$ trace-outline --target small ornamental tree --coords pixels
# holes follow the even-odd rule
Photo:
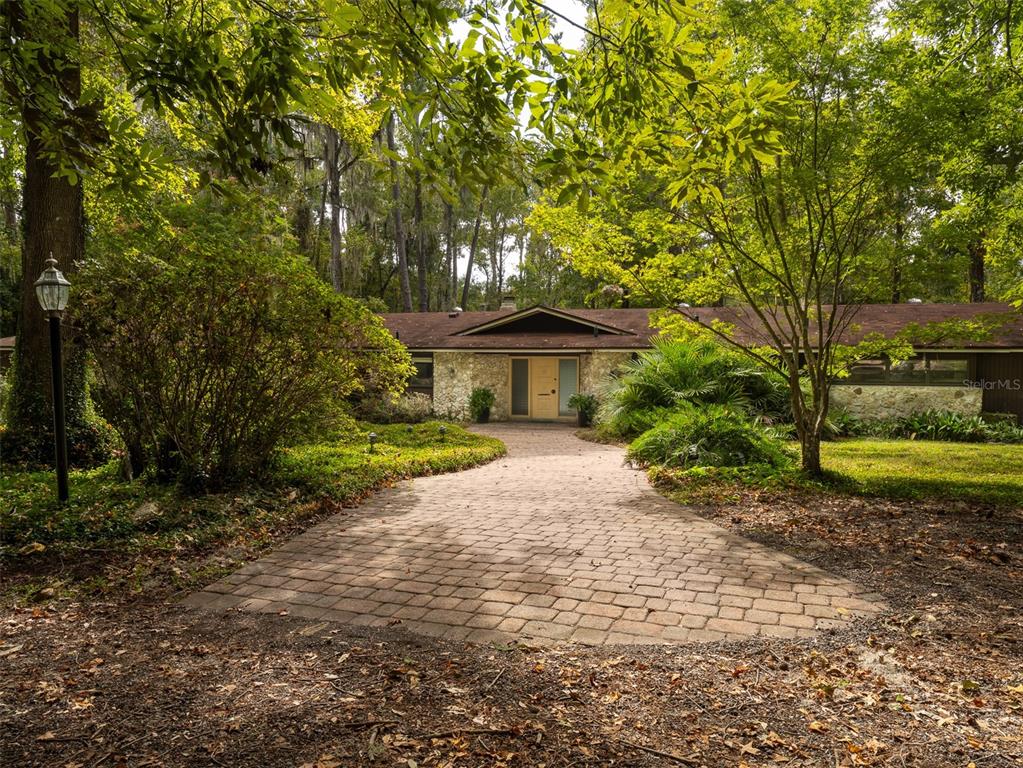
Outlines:
[[[640,24],[650,38],[665,40],[655,60],[663,65],[615,103],[580,97],[574,109],[583,116],[600,106],[593,121],[608,159],[603,168],[567,159],[551,166],[567,180],[533,215],[532,224],[547,235],[581,274],[618,283],[639,299],[671,309],[684,326],[696,326],[785,378],[805,471],[821,475],[820,443],[828,412],[830,383],[849,363],[886,343],[873,337],[853,351],[839,343],[855,328],[864,272],[868,273],[884,207],[879,170],[899,149],[890,142],[879,145],[868,129],[878,104],[871,69],[878,54],[871,38],[869,3],[813,4],[808,12],[785,5],[726,4],[676,22],[665,16],[652,21],[627,5],[605,5],[601,37],[622,40]],[[688,304],[719,303],[727,298],[742,304],[741,328],[710,322]],[[620,57],[594,55],[588,63],[597,80],[625,66]],[[604,192],[594,206],[567,204],[584,198],[587,186]],[[695,70],[680,66],[687,53]],[[592,47],[599,54],[604,44],[599,38]]]
[[[400,391],[412,369],[407,351],[387,333],[378,317],[358,301],[334,294],[301,258],[293,255],[282,221],[267,217],[249,200],[239,204],[203,194],[191,204],[169,206],[164,220],[122,232],[96,244],[101,255],[82,265],[78,317],[97,365],[96,399],[125,442],[134,473],[153,465],[162,478],[176,478],[196,488],[229,484],[257,474],[273,459],[276,449],[329,423],[350,396],[367,386],[379,391]]]

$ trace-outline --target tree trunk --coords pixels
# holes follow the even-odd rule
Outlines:
[[[6,199],[3,203],[4,223],[4,227],[9,237],[14,237],[17,230],[17,224],[16,207],[14,202]]]
[[[445,283],[443,291],[443,309],[451,310],[451,301],[457,290],[457,261],[455,257],[454,232],[454,223],[453,206],[445,201]]]
[[[314,267],[319,275],[321,274],[322,264],[322,252],[321,246],[323,230],[325,229],[327,200],[329,195],[329,172],[325,173],[321,186],[316,235],[313,246],[312,259]],[[325,143],[324,152],[324,156],[325,166],[327,166],[326,157],[327,151]]]
[[[475,220],[473,234],[470,245],[470,249],[465,274],[465,278],[462,289],[461,302],[463,310],[467,310],[471,283],[471,278],[472,268],[476,253],[479,239],[479,234],[483,212],[484,203],[488,192],[488,188],[484,186],[480,199]]]
[[[84,207],[81,181],[72,185],[66,178],[57,176],[58,168],[46,155],[44,144],[29,126],[39,124],[42,116],[34,112],[34,99],[26,97],[23,115],[26,137],[22,216],[24,227],[17,344],[13,372],[13,383],[7,414],[7,430],[4,440],[5,458],[38,464],[50,464],[53,459],[53,413],[48,323],[37,301],[34,285],[51,254],[70,281],[84,255]],[[71,463],[81,466],[102,459],[99,434],[89,434],[85,357],[82,341],[69,324],[64,341],[64,365],[67,421]],[[81,74],[77,62],[70,57],[49,63],[59,73],[63,98],[74,104],[78,103],[81,91]],[[67,15],[67,33],[72,40],[77,39],[79,30],[77,12]],[[72,287],[71,310],[74,306],[74,291]],[[32,30],[26,30],[30,39]]]
[[[396,249],[402,307],[404,312],[413,312],[406,246],[406,239],[401,208],[401,196],[400,183],[397,163],[393,156],[396,151],[394,135],[394,113],[392,109],[387,124],[386,135],[388,148],[393,155],[389,159],[390,170],[392,179],[392,193],[394,230],[394,243]]]
[[[506,218],[502,222],[500,234],[498,241],[497,276],[497,297],[498,309],[503,302],[504,284],[504,271],[505,263],[504,246],[508,223]]]
[[[498,215],[496,211],[490,222],[491,230],[491,244],[489,256],[490,270],[489,268],[487,287],[487,309],[497,309],[495,299],[499,290],[497,284],[497,258],[498,236],[498,227],[497,225]]]
[[[896,252],[893,260],[891,277],[892,281],[891,298],[891,303],[901,303],[902,271],[901,265],[903,257],[905,241],[904,232],[904,226],[902,206],[898,204],[897,209],[895,227],[895,242]]]
[[[983,241],[983,235],[968,245],[968,252],[970,260],[969,271],[970,302],[985,302],[985,264],[986,248]]]
[[[424,312],[429,311],[428,283],[427,279],[428,273],[424,243],[423,211],[421,181],[420,174],[417,170],[415,174],[414,199],[415,233],[419,311]]]
[[[819,431],[808,427],[801,436],[801,465],[804,472],[813,477],[820,477],[823,473],[821,462],[820,450],[821,438]]]
[[[329,272],[330,280],[333,290],[337,293],[342,293],[341,238],[340,219],[341,211],[340,188],[340,156],[341,140],[337,131],[332,128],[328,128],[326,142],[326,152],[328,183],[328,194],[330,206],[330,251]]]

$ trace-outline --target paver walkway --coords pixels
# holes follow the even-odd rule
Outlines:
[[[590,643],[669,643],[760,635],[796,637],[879,610],[882,605],[856,584],[833,576],[799,560],[733,534],[656,494],[642,472],[624,466],[621,449],[581,441],[565,426],[508,424],[480,428],[506,442],[509,456],[485,466],[454,474],[417,479],[376,495],[358,509],[343,512],[293,538],[272,553],[185,600],[201,608],[267,611],[374,626],[400,623],[413,631],[473,641],[508,640],[512,637]]]

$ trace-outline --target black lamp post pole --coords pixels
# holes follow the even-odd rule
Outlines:
[[[62,360],[62,338],[61,319],[59,314],[53,313],[49,317],[52,375],[52,385],[54,424],[56,468],[57,478],[58,498],[61,503],[67,502],[69,498],[66,426],[63,367]]]

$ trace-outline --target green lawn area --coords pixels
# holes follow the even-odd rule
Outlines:
[[[181,496],[174,487],[120,480],[115,462],[94,470],[71,472],[71,502],[62,508],[55,502],[52,472],[13,472],[0,476],[0,569],[6,567],[23,574],[61,572],[60,583],[88,590],[140,585],[156,568],[171,574],[181,587],[203,577],[201,571],[212,564],[225,569],[267,547],[309,519],[352,504],[375,489],[401,479],[468,468],[502,456],[506,449],[501,441],[472,433],[454,425],[429,422],[415,425],[365,425],[337,440],[286,449],[269,475],[247,487],[201,496]],[[369,453],[367,435],[372,430],[379,435],[374,453]]]
[[[822,447],[822,460],[825,468],[848,479],[849,489],[857,493],[895,498],[920,498],[935,497],[998,504],[1023,504],[1023,445],[962,443],[902,440],[850,439],[826,443]]]
[[[687,471],[657,467],[650,468],[652,481],[681,504],[712,505],[737,503],[750,490],[825,492],[889,498],[894,500],[937,499],[1009,507],[1023,507],[1023,445],[856,438],[824,443],[822,447],[822,461],[828,476],[824,482],[811,480],[796,469],[786,472],[748,468],[697,468]],[[793,445],[794,452],[798,456],[798,446]]]

